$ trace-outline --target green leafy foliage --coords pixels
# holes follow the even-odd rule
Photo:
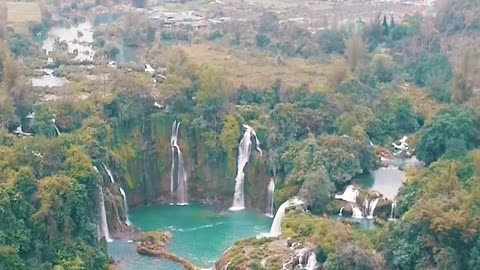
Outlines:
[[[464,107],[454,107],[449,109],[439,112],[425,128],[421,133],[421,137],[417,146],[417,156],[422,160],[428,163],[430,163],[440,158],[444,154],[447,149],[447,144],[450,139],[462,140],[467,149],[471,149],[476,144],[477,140],[476,136],[477,132],[478,122],[472,110]]]
[[[478,206],[479,190],[478,173],[465,174],[460,162],[446,160],[434,163],[427,169],[417,174],[400,192],[400,201],[399,212],[403,212],[402,222],[389,227],[387,240],[380,245],[385,252],[385,258],[391,269],[420,269],[432,267],[442,269],[469,269],[476,260],[479,224]],[[476,181],[473,185],[471,181]]]

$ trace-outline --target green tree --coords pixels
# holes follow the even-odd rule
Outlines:
[[[4,246],[0,245],[0,269],[11,270],[20,270],[27,269],[22,261],[22,260],[19,255],[17,250],[15,248],[8,246]]]
[[[319,168],[312,171],[308,171],[305,176],[305,179],[299,191],[299,196],[304,199],[314,213],[323,213],[327,205],[330,201],[330,195],[334,190],[334,186],[326,173],[323,168]]]
[[[468,150],[476,143],[475,135],[478,130],[474,113],[470,109],[462,107],[454,107],[449,109],[441,111],[433,117],[432,121],[422,130],[420,139],[417,146],[417,154],[418,158],[424,161],[428,164],[436,160],[445,153],[447,145],[447,140],[455,138],[464,141]]]
[[[450,64],[446,56],[441,53],[427,55],[427,53],[420,57],[414,70],[413,77],[416,83],[420,86],[428,86],[427,83],[430,77],[435,76],[442,73],[442,77],[445,79],[444,83],[447,83],[452,77],[453,72]]]
[[[235,152],[238,141],[241,135],[240,132],[240,127],[234,115],[226,116],[224,125],[220,135],[220,142],[225,150],[227,154],[228,160],[234,162],[235,158]]]
[[[393,78],[395,66],[395,63],[390,55],[379,53],[374,56],[371,62],[370,67],[377,82],[382,83],[390,82]]]
[[[356,70],[357,67],[362,64],[363,61],[366,55],[367,50],[366,46],[361,37],[361,36],[357,35],[353,35],[347,40],[346,45],[346,50],[345,52],[348,64],[349,64],[351,70]]]
[[[264,34],[257,34],[255,38],[256,45],[258,48],[267,49],[271,42],[271,40],[268,35]]]
[[[331,30],[325,30],[320,32],[317,38],[321,48],[327,54],[331,54],[335,53],[338,54],[343,54],[345,50],[345,43],[343,34],[339,32]]]
[[[412,109],[412,106],[409,100],[405,98],[402,98],[397,100],[394,106],[394,122],[398,131],[403,134],[407,134],[415,132],[419,127],[418,123],[417,118]]]

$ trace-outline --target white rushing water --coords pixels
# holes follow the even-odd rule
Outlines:
[[[366,197],[363,203],[363,215],[366,216],[369,214],[369,201]]]
[[[308,270],[312,270],[316,269],[317,263],[316,256],[314,252],[311,252],[308,258],[307,264],[305,269]]]
[[[257,151],[262,155],[262,151],[260,147],[260,143],[253,128],[247,125],[243,125],[245,131],[241,140],[239,144],[238,151],[239,151],[237,163],[237,174],[235,180],[235,190],[233,204],[229,210],[234,211],[239,211],[245,209],[244,186],[244,180],[245,174],[244,169],[249,160],[251,149],[252,139],[251,141],[252,134],[255,138]]]
[[[397,206],[395,201],[393,201],[391,206],[391,210],[390,217],[388,220],[391,221],[395,221],[396,219],[395,220],[396,216],[396,206]]]
[[[58,137],[59,135],[60,137],[61,133],[57,126],[56,127],[56,122],[55,118],[52,118],[51,120],[54,128],[57,134]]]
[[[22,130],[22,126],[20,124],[13,132],[13,133],[18,135],[19,136],[32,136],[32,133],[26,133]]]
[[[275,185],[274,180],[275,179],[271,178],[268,186],[267,193],[267,203],[266,216],[272,218],[274,217],[274,199]]]
[[[277,237],[281,235],[281,223],[288,207],[291,207],[301,205],[305,202],[302,201],[296,197],[294,197],[281,204],[277,211],[271,226],[270,232],[268,236],[271,237]]]
[[[363,214],[360,208],[355,205],[352,205],[352,217],[358,219],[364,219]]]
[[[48,38],[43,42],[42,49],[46,50],[47,57],[54,50],[57,43],[57,41],[62,42],[66,42],[67,46],[68,53],[76,53],[74,60],[80,62],[87,61],[92,62],[95,54],[93,47],[93,40],[94,42],[93,34],[94,30],[92,24],[88,21],[75,25],[69,28],[60,26],[56,27],[52,27],[48,33]]]
[[[127,197],[125,192],[123,188],[119,185],[120,192],[123,198],[124,209],[125,213],[125,222],[128,226],[129,225],[131,224],[128,216],[128,210]],[[111,182],[111,183],[115,183],[115,180],[112,173],[107,166],[103,163],[102,164],[102,165],[107,173]]]
[[[128,216],[128,205],[126,197],[126,194],[122,187],[119,187],[121,195],[122,195],[123,199],[124,208],[125,216],[125,221],[126,225],[130,226],[131,224],[131,223]]]
[[[343,216],[343,213],[344,207],[341,207],[339,211],[338,217],[339,216]]]
[[[103,163],[102,164],[102,165],[107,173],[109,177],[109,178],[111,181],[111,183],[115,183],[115,181],[113,175],[106,165]]]
[[[338,194],[335,195],[335,199],[340,199],[348,202],[355,203],[359,192],[353,185],[348,185],[350,186],[347,186],[343,194],[338,195]]]
[[[180,148],[178,144],[178,134],[179,128],[181,123],[175,120],[172,125],[171,143],[172,153],[171,179],[171,188],[170,186],[172,204],[174,201],[173,199],[175,195],[174,192],[176,185],[176,205],[188,205],[188,194],[187,177],[185,169],[184,164],[183,156]],[[175,162],[175,157],[177,158],[177,162]],[[177,155],[174,154],[177,153]],[[177,166],[174,165],[177,164]]]
[[[107,242],[111,242],[113,241],[110,236],[109,231],[106,213],[105,204],[104,199],[103,190],[101,186],[97,186],[99,187],[99,200],[100,206],[99,204],[100,216],[100,227],[102,235],[103,238],[104,236]]]
[[[374,217],[374,212],[377,204],[379,200],[379,198],[375,198],[377,199],[372,200],[369,205],[369,212],[366,218],[369,219],[373,219]]]
[[[177,127],[176,120],[175,120],[172,125],[171,140],[171,155],[172,153],[171,162],[171,181],[170,190],[171,204],[174,204],[174,189],[175,180],[174,182],[175,162],[175,149],[174,145],[176,144],[176,129]]]

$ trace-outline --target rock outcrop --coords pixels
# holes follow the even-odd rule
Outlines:
[[[156,231],[152,232],[147,232],[142,235],[137,245],[137,253],[144,255],[158,257],[177,263],[183,266],[184,269],[189,270],[194,270],[199,269],[191,263],[185,259],[179,256],[169,252],[165,250],[172,238],[172,234],[170,232],[160,231]]]

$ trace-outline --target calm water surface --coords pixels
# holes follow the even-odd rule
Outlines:
[[[220,213],[215,212],[206,206],[198,205],[180,206],[160,205],[146,207],[132,210],[129,217],[133,224],[145,231],[160,230],[168,230],[172,232],[173,238],[168,250],[192,262],[199,267],[212,267],[217,259],[222,255],[224,251],[236,241],[270,231],[271,220],[263,215],[248,211],[234,212],[225,211]],[[124,258],[126,262],[123,268],[128,270],[141,269],[149,270],[158,269],[174,270],[182,268],[156,258],[152,258],[138,255],[135,250],[135,244],[131,244],[124,241],[115,241],[109,244],[109,252],[116,260]]]

